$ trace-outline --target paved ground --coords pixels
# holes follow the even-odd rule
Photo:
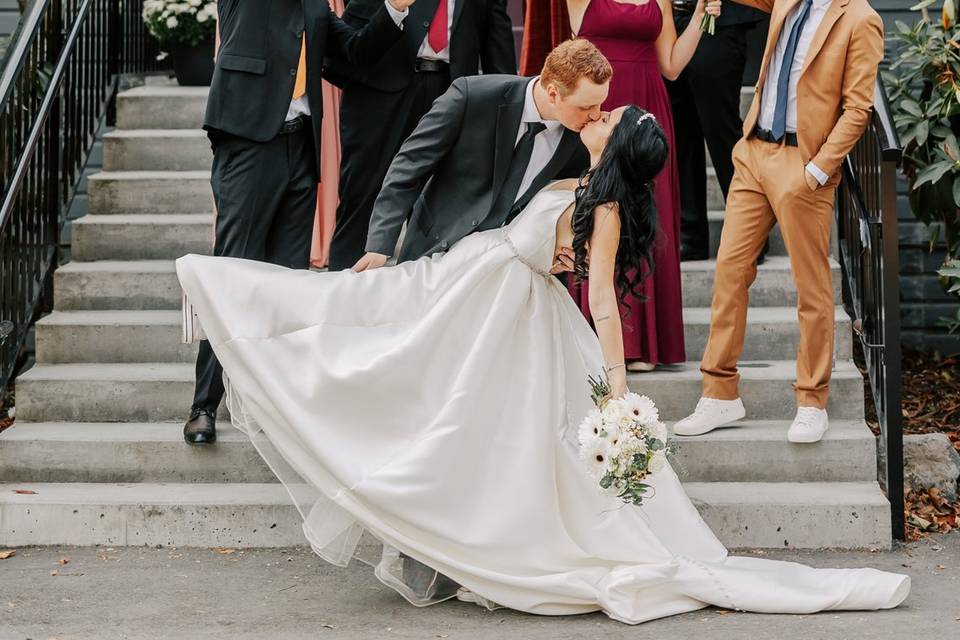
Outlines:
[[[892,611],[789,616],[742,614],[710,609],[632,627],[613,622],[601,615],[555,618],[538,617],[506,611],[490,612],[455,601],[417,610],[375,580],[370,569],[358,563],[346,569],[331,567],[305,549],[235,551],[229,554],[205,549],[90,548],[18,548],[14,557],[0,561],[0,640],[227,639],[231,640],[358,639],[544,640],[691,639],[782,640],[960,638],[960,534],[929,539],[888,553],[812,552],[775,552],[765,556],[796,560],[818,566],[867,566],[909,573],[913,579],[913,593],[902,608]]]

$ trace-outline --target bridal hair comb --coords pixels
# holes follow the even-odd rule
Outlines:
[[[648,113],[644,113],[638,120],[637,123],[638,125],[642,124],[645,120],[650,119],[654,120],[656,123],[656,119],[653,113],[647,112]]]

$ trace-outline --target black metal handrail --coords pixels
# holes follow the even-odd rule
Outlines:
[[[878,474],[891,506],[891,525],[894,538],[904,540],[903,444],[901,404],[901,367],[898,234],[896,181],[898,167],[902,153],[884,88],[878,80],[873,114],[867,130],[843,164],[844,177],[838,194],[836,207],[840,256],[844,277],[844,303],[853,319],[854,329],[861,343],[880,430],[878,442]]]
[[[14,372],[29,327],[38,309],[50,303],[52,273],[58,264],[59,234],[101,126],[112,112],[122,73],[156,71],[158,44],[147,34],[141,19],[141,0],[35,0],[24,16],[16,39],[12,44],[0,81],[0,279],[0,321],[13,322],[10,338],[0,343],[0,391],[5,387]]]

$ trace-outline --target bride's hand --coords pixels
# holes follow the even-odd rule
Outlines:
[[[562,247],[556,256],[552,267],[550,273],[554,275],[566,272],[573,272],[575,255],[572,249],[566,247]]]
[[[352,270],[356,272],[361,272],[380,268],[384,266],[388,258],[387,255],[371,252],[366,254],[353,266]]]

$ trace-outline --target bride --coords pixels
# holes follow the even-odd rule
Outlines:
[[[304,518],[303,529],[315,553],[340,566],[370,550],[368,531],[383,551],[376,563],[376,576],[420,606],[453,596],[447,575],[479,602],[548,616],[603,611],[613,619],[632,624],[709,606],[757,612],[806,613],[827,610],[893,608],[905,600],[910,588],[910,577],[868,569],[814,569],[795,563],[731,556],[703,522],[669,465],[649,478],[653,492],[640,508],[603,495],[578,458],[577,427],[592,406],[587,377],[606,371],[616,397],[627,391],[617,300],[635,287],[656,237],[651,182],[662,166],[668,149],[664,133],[650,114],[628,105],[585,127],[581,135],[593,161],[582,183],[558,182],[541,192],[509,226],[467,236],[447,253],[365,273],[315,273],[246,260],[188,255],[176,262],[185,297],[185,330],[205,333],[224,369],[232,420],[253,442],[290,493]],[[562,249],[571,247],[577,273],[589,273],[591,312],[598,326],[595,334],[550,268]],[[410,589],[417,580],[405,555],[431,568],[423,589]]]

